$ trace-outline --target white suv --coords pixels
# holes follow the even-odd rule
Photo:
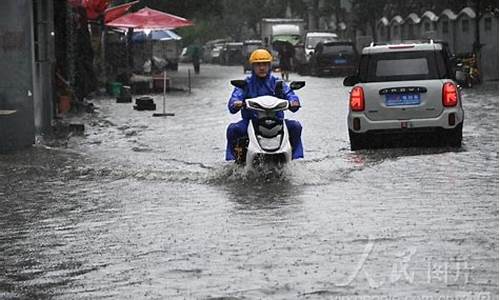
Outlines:
[[[353,87],[350,93],[348,121],[351,150],[384,147],[395,142],[401,142],[419,145],[446,145],[460,148],[462,140],[462,127],[464,116],[459,88],[454,80],[456,76],[449,51],[444,43],[436,43],[431,40],[426,42],[404,42],[397,44],[371,45],[363,49],[357,75],[345,78],[344,85]]]

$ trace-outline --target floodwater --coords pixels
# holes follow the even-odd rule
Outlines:
[[[421,148],[350,151],[346,123],[348,88],[342,87],[342,78],[291,77],[308,81],[306,87],[298,92],[303,106],[300,112],[287,116],[302,121],[305,159],[293,162],[278,179],[263,178],[224,161],[225,127],[240,117],[227,112],[226,103],[232,89],[228,80],[242,78],[241,67],[202,66],[202,74],[194,78],[192,93],[176,92],[167,94],[167,111],[175,113],[175,117],[153,118],[150,112],[134,111],[131,104],[119,104],[108,98],[94,100],[98,112],[75,119],[86,124],[85,136],[72,136],[68,142],[50,146],[38,145],[28,150],[0,157],[0,299],[340,299],[344,297],[441,297],[460,296],[469,299],[498,299],[498,82],[464,91],[463,103],[466,114],[462,149]],[[173,83],[184,84],[184,78],[178,74]],[[154,98],[161,112],[161,94]]]

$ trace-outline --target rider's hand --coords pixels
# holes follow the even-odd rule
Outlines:
[[[236,101],[233,103],[233,107],[238,110],[239,110],[244,107],[244,102],[242,101]]]
[[[294,110],[294,109],[298,109],[300,107],[300,103],[297,101],[291,101],[289,105],[289,109]]]

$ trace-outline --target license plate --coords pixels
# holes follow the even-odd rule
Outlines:
[[[336,64],[346,64],[347,62],[347,60],[345,59],[335,59],[334,62]]]
[[[385,102],[387,106],[393,106],[412,105],[419,105],[421,101],[421,99],[420,94],[386,94],[385,97]]]

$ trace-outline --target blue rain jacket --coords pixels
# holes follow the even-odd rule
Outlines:
[[[233,115],[239,111],[234,106],[234,101],[244,101],[245,99],[268,95],[280,97],[279,95],[275,95],[275,90],[276,84],[279,79],[271,74],[271,72],[263,79],[259,78],[253,71],[252,75],[246,78],[247,86],[246,90],[247,94],[246,96],[244,90],[236,87],[233,92],[228,103],[228,109]],[[296,101],[300,103],[298,96],[290,88],[285,82],[283,85],[283,98],[291,102]],[[256,112],[243,108],[241,111],[241,115],[244,120],[248,120],[256,118],[257,114]],[[284,119],[284,112],[277,112],[276,117],[280,119]],[[298,110],[298,107],[297,107],[290,111],[294,112]]]

